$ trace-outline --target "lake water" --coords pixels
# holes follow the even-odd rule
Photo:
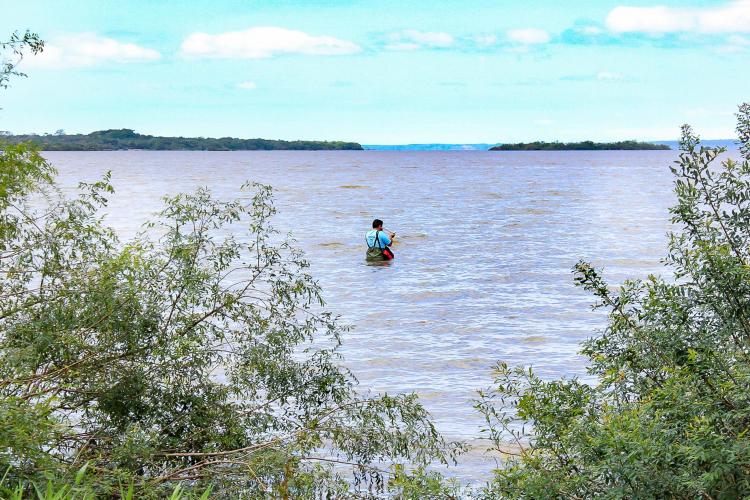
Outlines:
[[[590,311],[591,297],[573,286],[571,267],[581,258],[603,268],[610,283],[663,271],[658,260],[664,255],[673,181],[667,166],[678,157],[675,151],[611,152],[404,152],[392,151],[277,152],[180,152],[124,151],[119,152],[52,152],[45,154],[60,171],[60,182],[70,189],[80,180],[93,180],[111,169],[116,190],[106,220],[125,238],[134,235],[146,219],[160,209],[162,196],[209,186],[217,196],[228,199],[239,196],[239,188],[247,179],[273,185],[279,212],[274,225],[283,232],[291,231],[306,251],[315,277],[321,282],[329,308],[356,328],[345,337],[342,353],[364,388],[390,392],[417,391],[434,417],[440,430],[451,439],[476,438],[481,421],[470,405],[477,389],[491,385],[493,365],[499,360],[516,365],[531,365],[544,377],[585,376],[585,360],[578,355],[579,343],[605,325],[602,315]],[[364,235],[374,217],[384,219],[386,228],[398,232],[397,259],[387,266],[366,266]],[[470,455],[458,472],[464,478],[478,477],[493,465],[477,454]]]

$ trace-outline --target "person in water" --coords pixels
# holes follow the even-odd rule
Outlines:
[[[379,219],[375,219],[372,224],[372,229],[366,233],[366,241],[368,248],[366,255],[366,260],[390,260],[394,258],[394,254],[390,248],[392,244],[395,233],[386,234],[383,230],[383,221]]]

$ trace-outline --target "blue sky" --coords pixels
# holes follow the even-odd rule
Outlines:
[[[679,124],[690,122],[704,138],[733,138],[735,106],[750,99],[750,0],[718,1],[440,1],[312,1],[125,1],[1,1],[0,35],[29,28],[48,41],[44,55],[21,63],[28,76],[0,94],[0,129],[16,132],[86,132],[107,128],[132,128],[145,134],[351,140],[367,144],[438,142],[500,142],[534,140],[668,139],[677,137]]]

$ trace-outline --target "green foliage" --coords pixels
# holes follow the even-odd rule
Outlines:
[[[309,264],[290,239],[277,234],[269,223],[275,212],[269,186],[254,186],[254,192],[233,201],[215,200],[207,189],[166,198],[164,209],[139,237],[124,243],[99,218],[113,189],[108,176],[92,184],[81,184],[78,196],[66,198],[54,189],[52,167],[30,146],[13,144],[0,152],[0,469],[8,471],[5,485],[81,484],[97,495],[112,495],[124,484],[131,484],[139,497],[175,491],[202,492],[209,486],[217,496],[311,497],[317,495],[381,494],[389,488],[387,467],[402,464],[404,470],[450,460],[456,447],[444,442],[415,396],[358,394],[353,376],[340,367],[338,349],[344,329],[324,307],[319,287],[308,272]]]
[[[649,276],[646,280],[630,281],[614,292],[591,265],[581,262],[575,268],[575,281],[598,298],[597,307],[608,310],[609,324],[601,336],[590,339],[582,351],[590,359],[590,373],[600,380],[593,387],[574,380],[543,381],[529,370],[498,366],[496,387],[483,394],[477,406],[487,419],[489,434],[498,450],[510,440],[518,446],[519,454],[500,469],[484,491],[486,497],[536,498],[746,498],[750,493],[750,246],[750,105],[740,107],[738,129],[744,160],[724,159],[718,167],[715,161],[724,150],[699,147],[699,140],[688,126],[684,126],[680,157],[673,167],[677,203],[671,210],[673,222],[679,230],[670,236],[667,264],[674,273],[674,280]],[[534,426],[529,433],[521,424]]]
[[[84,465],[78,472],[73,482],[63,483],[58,483],[50,479],[39,483],[34,482],[28,483],[20,482],[13,488],[4,485],[5,477],[0,480],[0,495],[6,500],[22,500],[26,499],[45,500],[92,500],[98,497],[98,492],[89,485],[82,483],[88,465]],[[211,494],[211,488],[206,489],[202,493],[186,491],[181,485],[177,485],[168,497],[172,500],[207,500]],[[133,500],[135,496],[135,489],[132,483],[126,487],[122,486],[115,491],[113,496],[125,500]]]
[[[441,499],[456,499],[468,496],[471,492],[470,487],[462,486],[456,479],[447,479],[435,471],[428,471],[422,466],[409,471],[397,464],[394,468],[394,472],[389,481],[389,493],[395,498],[406,500],[415,500],[424,498]]]
[[[502,144],[489,149],[493,151],[518,151],[541,150],[550,150],[554,151],[565,150],[667,150],[672,149],[667,145],[629,140],[607,143],[596,143],[592,141],[587,141],[567,143],[539,141],[528,143]]]
[[[62,150],[67,151],[141,149],[148,150],[200,150],[223,151],[248,150],[361,150],[362,146],[357,143],[336,141],[291,141],[260,139],[241,139],[228,137],[220,138],[201,138],[163,137],[139,134],[130,129],[112,129],[83,134],[66,135],[62,130],[52,135],[11,135],[4,138],[9,143],[30,142],[42,149],[49,151]]]
[[[0,42],[0,88],[7,88],[10,77],[15,76],[21,77],[26,76],[24,73],[19,72],[16,68],[27,51],[33,54],[38,54],[43,50],[44,42],[40,39],[38,35],[27,30],[23,35],[15,31],[6,42]]]

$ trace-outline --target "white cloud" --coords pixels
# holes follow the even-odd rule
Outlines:
[[[109,62],[124,63],[159,60],[162,55],[157,51],[134,44],[120,42],[111,38],[104,37],[89,33],[80,33],[57,38],[46,44],[42,53],[28,58],[29,66],[59,69],[63,68],[92,66]]]
[[[597,80],[604,81],[612,81],[621,80],[625,77],[621,74],[607,71],[601,71],[596,75]]]
[[[404,33],[410,38],[416,42],[425,45],[437,47],[446,47],[452,45],[454,42],[454,38],[450,34],[439,32],[422,32],[415,30],[408,30]]]
[[[496,35],[478,35],[473,37],[473,40],[476,45],[481,48],[486,48],[492,46],[496,44],[498,39]]]
[[[398,51],[407,51],[418,50],[423,47],[415,43],[397,42],[387,44],[385,48],[389,50]]]
[[[436,48],[447,48],[453,45],[455,41],[454,37],[448,33],[440,32],[425,32],[413,29],[409,29],[398,32],[390,33],[387,37],[388,44],[384,47],[389,50],[414,50]]]
[[[507,31],[506,34],[507,38],[513,42],[525,45],[542,44],[546,43],[550,41],[550,35],[544,30],[532,28],[526,29],[516,29]]]
[[[682,32],[715,33],[733,33],[750,32],[750,0],[736,0],[721,6],[698,8],[676,8],[663,6],[637,7],[618,6],[609,13],[606,22],[609,29],[618,33],[638,32],[652,34],[658,34]]]
[[[324,55],[343,55],[352,54],[362,51],[359,46],[351,42],[330,36],[314,36],[304,32],[277,27],[254,27],[243,31],[227,32],[213,35],[199,32],[193,33],[186,38],[181,45],[181,55],[189,57],[223,58],[232,59],[260,59],[285,54]]]
[[[591,36],[600,35],[598,34],[604,33],[602,29],[596,26],[582,26],[584,27],[580,28],[580,33]]]
[[[257,86],[254,82],[250,81],[245,81],[237,84],[237,88],[245,90],[253,90],[257,88]]]

